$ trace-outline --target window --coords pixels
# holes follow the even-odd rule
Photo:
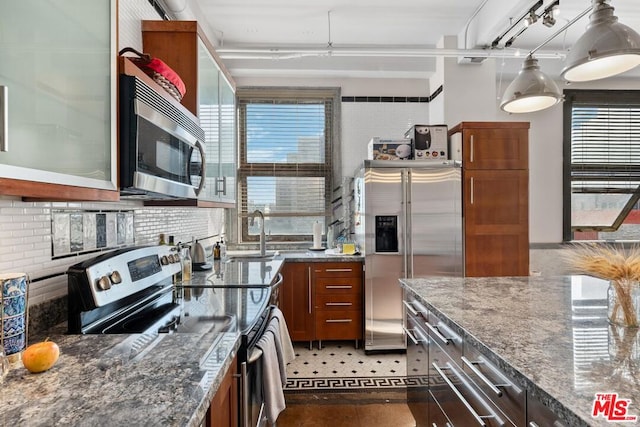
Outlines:
[[[259,240],[260,226],[259,221],[251,221],[251,214],[259,209],[265,216],[265,231],[271,241],[311,241],[314,222],[319,221],[324,229],[330,213],[330,200],[332,181],[332,165],[334,132],[336,128],[336,107],[340,95],[336,89],[302,89],[253,88],[238,90],[238,107],[240,151],[238,213],[238,224],[242,243]]]
[[[640,91],[565,90],[564,119],[564,240],[640,240],[640,208],[638,204],[640,193]]]

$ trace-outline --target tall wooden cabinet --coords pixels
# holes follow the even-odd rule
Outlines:
[[[451,138],[453,153],[457,145],[461,152],[463,171],[463,213],[465,276],[470,277],[497,276],[529,276],[528,163],[528,122],[462,122],[449,131]]]
[[[284,278],[281,293],[280,304],[288,326],[292,341],[354,340],[362,340],[362,327],[363,271],[361,262],[286,262],[282,273]]]

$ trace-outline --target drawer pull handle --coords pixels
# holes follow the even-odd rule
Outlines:
[[[352,289],[352,285],[326,285],[325,288],[328,289]]]
[[[337,268],[335,269],[327,269],[324,271],[329,272],[350,272],[354,271],[350,268]]]
[[[532,421],[529,422],[529,427],[539,427],[538,424]]]
[[[404,300],[403,299],[403,303],[406,307],[412,314],[416,316],[419,314],[411,304]]]
[[[466,365],[471,369],[473,373],[481,379],[492,391],[498,397],[502,397],[502,391],[495,385],[474,365],[480,362],[473,362],[469,361],[466,357],[462,356],[461,359],[465,365]]]
[[[328,319],[324,322],[329,323],[348,323],[352,322],[352,319]]]
[[[348,302],[328,302],[324,304],[327,306],[352,306],[352,303]]]
[[[414,344],[414,345],[418,345],[423,340],[420,340],[414,336],[410,329],[403,327],[404,332],[405,332],[410,339]]]
[[[436,326],[432,326],[429,322],[425,322],[425,324],[435,336],[439,338],[445,345],[449,345],[453,340],[450,338],[445,337],[439,330]]]
[[[477,361],[471,361],[464,356],[461,356],[461,360],[495,393],[498,397],[502,397],[502,390],[498,389],[498,387],[508,387],[512,388],[513,392],[519,396],[523,390],[518,387],[505,376],[500,370],[484,359],[484,357],[479,357]],[[482,365],[491,370],[496,376],[500,378],[504,383],[494,384],[474,365]]]
[[[446,368],[439,368],[435,362],[432,365],[432,366],[467,409],[476,420],[480,426],[487,426],[483,419],[484,418],[495,418],[498,425],[503,426],[504,424],[503,420],[494,412],[491,409],[486,402],[471,386],[453,367],[449,362]],[[446,369],[450,370],[463,386],[473,395],[475,399],[482,403],[485,408],[491,414],[489,415],[482,416],[478,414],[442,370]]]

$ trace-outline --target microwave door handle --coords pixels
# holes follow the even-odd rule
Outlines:
[[[200,193],[203,189],[205,184],[206,170],[205,152],[204,145],[198,141],[197,141],[195,145],[195,146],[200,152],[202,162],[200,174],[200,183],[196,191],[196,195],[199,195]]]

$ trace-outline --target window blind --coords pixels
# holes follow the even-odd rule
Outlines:
[[[640,184],[640,93],[632,91],[569,90],[565,92],[565,190],[565,240],[584,239],[628,239],[637,232],[630,224],[637,221],[637,206]],[[621,230],[623,224],[628,226]]]
[[[607,192],[635,192],[640,182],[640,106],[623,106],[588,104],[574,104],[572,108],[571,127],[571,164],[572,188],[574,192],[598,193]]]
[[[310,240],[313,223],[317,221],[324,225],[328,212],[331,181],[331,154],[333,127],[333,93],[321,94],[316,93],[288,91],[284,93],[260,92],[238,90],[238,103],[240,150],[239,185],[239,215],[241,219],[243,240],[255,240],[259,230],[259,225],[246,220],[253,211],[260,210],[265,216],[265,229],[273,240]]]

